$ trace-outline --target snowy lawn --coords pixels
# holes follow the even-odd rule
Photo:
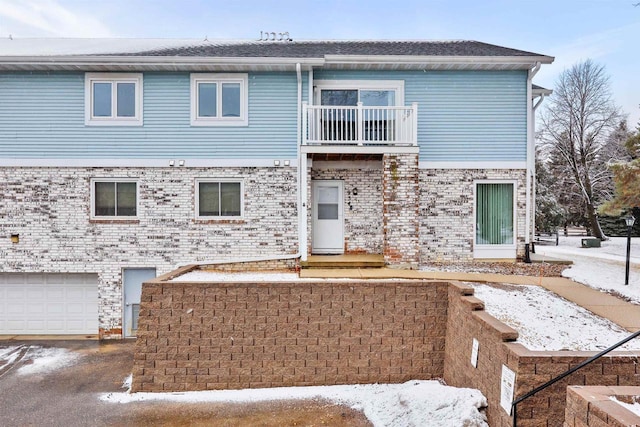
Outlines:
[[[629,332],[610,321],[595,315],[589,311],[546,290],[536,286],[514,285],[485,285],[470,283],[475,289],[475,296],[485,302],[485,308],[488,313],[520,332],[518,341],[531,350],[553,351],[562,350],[574,350],[595,351],[605,349],[628,336]],[[640,343],[632,341],[618,350],[640,349]]]
[[[173,278],[172,281],[210,281],[215,282],[219,281],[226,282],[282,282],[297,281],[301,280],[297,273],[287,273],[285,272],[275,273],[259,271],[253,272],[227,272],[217,271],[195,270]]]
[[[459,426],[487,426],[486,417],[480,409],[487,406],[486,398],[477,390],[445,386],[437,381],[423,381],[413,380],[402,384],[347,385],[307,387],[292,387],[261,389],[227,390],[196,392],[168,393],[109,393],[101,396],[101,400],[114,403],[124,403],[146,401],[166,401],[191,403],[212,402],[249,403],[282,400],[299,400],[322,399],[349,406],[364,413],[374,426],[382,427]]]
[[[597,289],[621,295],[636,303],[640,303],[640,238],[632,238],[630,278],[628,287],[624,285],[626,256],[626,248],[627,238],[615,237],[601,243],[602,248],[581,248],[581,237],[575,236],[564,237],[560,236],[560,246],[548,246],[536,245],[536,253],[540,255],[571,260],[574,264],[563,272],[563,276]]]

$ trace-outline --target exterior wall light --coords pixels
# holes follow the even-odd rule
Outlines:
[[[179,160],[179,166],[181,167],[185,166],[185,160]]]
[[[280,167],[280,160],[274,160],[274,166],[278,167],[279,165]]]
[[[290,160],[284,160],[284,166],[290,166]]]
[[[176,166],[175,165],[175,160],[170,160],[169,162],[169,166],[172,167]]]

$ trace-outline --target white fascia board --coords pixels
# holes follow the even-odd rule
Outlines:
[[[327,65],[336,64],[423,64],[441,64],[445,65],[449,64],[453,65],[464,64],[519,64],[529,66],[538,62],[546,64],[551,64],[556,58],[542,55],[538,56],[406,56],[402,56],[390,55],[386,56],[364,55],[325,55],[325,62]]]
[[[522,169],[526,169],[526,161],[458,161],[460,162],[452,161],[419,161],[419,169]]]
[[[253,159],[194,159],[177,157],[174,159],[89,159],[41,158],[0,158],[0,167],[57,167],[61,168],[72,167],[164,167],[177,169],[195,167],[284,167],[284,162],[289,160],[290,167],[297,167],[297,158]],[[274,160],[280,161],[279,166],[274,166]],[[184,165],[179,167],[180,161],[184,161]],[[169,165],[171,161],[175,162],[173,166]]]
[[[312,67],[324,65],[324,59],[320,58],[258,58],[248,57],[244,58],[232,57],[169,57],[163,56],[151,57],[129,56],[6,56],[0,58],[0,67],[4,68],[14,66],[21,69],[31,66],[41,69],[48,67],[54,69],[61,66],[74,67],[80,69],[97,65],[117,69],[124,66],[129,69],[133,68],[143,70],[148,69],[155,70],[158,66],[165,67],[173,67],[177,70],[187,70],[193,67],[197,68],[208,65],[217,66],[226,66],[234,68],[248,67],[252,68],[289,67],[295,71],[296,64],[300,64],[303,70],[307,70]]]
[[[303,145],[301,148],[301,154],[321,153],[338,154],[419,154],[419,147],[415,146],[400,146],[396,147],[390,146],[360,146],[356,145],[350,146],[334,146],[312,145]]]

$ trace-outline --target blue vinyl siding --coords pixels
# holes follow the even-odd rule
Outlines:
[[[74,73],[22,73],[0,74],[0,154],[6,158],[199,158],[292,158],[296,156],[297,114],[297,81],[295,73],[249,73],[249,127],[191,127],[190,122],[190,73],[145,73],[143,81],[144,93],[143,113],[144,125],[123,127],[111,126],[85,126],[84,93],[84,72]]]
[[[526,159],[526,112],[527,106],[526,71],[408,71],[404,72],[364,71],[317,71],[313,77],[317,80],[405,80],[405,105],[418,102],[418,141],[420,148],[420,161],[522,161]]]

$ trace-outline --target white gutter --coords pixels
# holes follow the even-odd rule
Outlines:
[[[533,68],[529,69],[528,73],[527,84],[527,145],[526,149],[527,155],[526,179],[525,228],[525,262],[530,262],[529,252],[532,233],[532,226],[531,222],[532,216],[532,184],[535,165],[534,125],[533,121],[532,92],[532,80],[541,67],[541,63],[537,62]]]
[[[399,64],[441,64],[445,65],[450,64],[501,64],[522,65],[530,68],[531,64],[552,63],[555,58],[543,55],[529,56],[420,56],[398,55],[325,55],[325,64],[382,64],[386,63]]]

